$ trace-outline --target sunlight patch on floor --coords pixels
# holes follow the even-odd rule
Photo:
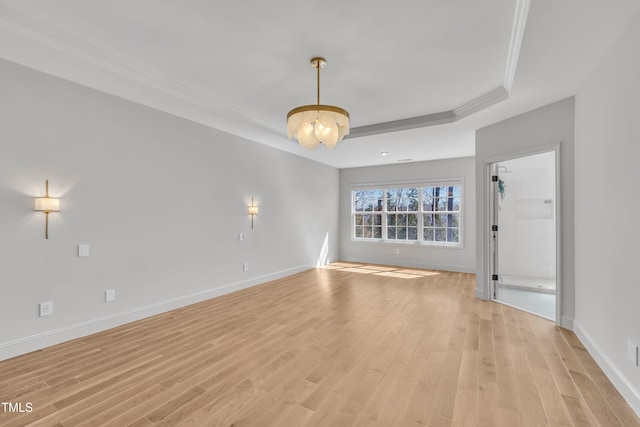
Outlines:
[[[336,262],[319,267],[320,269],[338,270],[355,273],[366,274],[371,274],[379,276],[383,276],[406,279],[414,279],[428,276],[432,276],[440,274],[439,272],[430,270],[416,269],[409,269],[402,267],[385,266],[369,264],[359,264],[344,262]]]
[[[375,273],[375,275],[392,277],[397,278],[411,279],[423,277],[424,276],[418,275],[405,274],[397,272],[393,272],[387,271],[389,272],[381,272]]]

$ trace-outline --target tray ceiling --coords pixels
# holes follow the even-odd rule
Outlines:
[[[0,57],[176,115],[340,168],[393,162],[404,159],[421,160],[474,155],[474,129],[573,94],[639,6],[638,0],[584,1],[539,1],[530,5],[528,0],[442,1],[403,0],[396,2],[327,0],[319,2],[289,0],[220,2],[190,0],[181,2],[150,0],[131,1],[41,0],[0,1]],[[286,138],[286,113],[294,107],[315,102],[315,73],[307,61],[318,54],[329,61],[322,75],[322,102],[345,107],[352,116],[352,136],[330,152],[323,147],[310,153]],[[544,70],[556,68],[558,75],[544,75]],[[389,151],[390,156],[380,157],[380,151]]]

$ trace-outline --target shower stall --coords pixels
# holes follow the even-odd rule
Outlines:
[[[492,204],[493,294],[494,300],[538,315],[556,321],[557,240],[556,157],[555,151],[542,153],[508,160],[492,164]]]

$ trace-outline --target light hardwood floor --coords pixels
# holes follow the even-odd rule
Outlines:
[[[0,401],[33,403],[34,412],[22,414],[0,412],[0,425],[69,426],[356,426],[373,425],[385,427],[456,426],[640,426],[640,421],[572,333],[555,327],[551,322],[508,307],[474,299],[475,276],[471,274],[401,269],[380,266],[337,263],[327,266],[45,349],[0,363]]]

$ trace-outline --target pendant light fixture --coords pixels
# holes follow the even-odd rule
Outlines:
[[[317,69],[317,104],[301,106],[293,109],[287,115],[287,125],[288,137],[293,140],[294,136],[302,146],[309,150],[314,150],[321,143],[325,144],[329,149],[333,149],[337,143],[341,141],[345,135],[349,135],[350,118],[349,113],[344,109],[334,106],[320,104],[320,69],[326,67],[326,60],[320,57],[316,57],[311,60],[311,65]]]

